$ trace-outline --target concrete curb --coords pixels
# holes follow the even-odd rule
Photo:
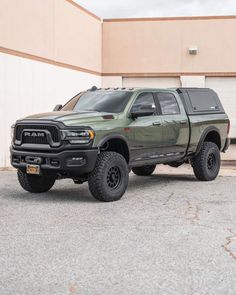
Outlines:
[[[232,166],[230,167],[235,166],[236,169],[236,160],[222,160],[221,162],[223,166]]]

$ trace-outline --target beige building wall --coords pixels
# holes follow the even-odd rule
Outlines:
[[[185,18],[157,19],[104,20],[103,25],[103,74],[108,75],[137,76],[141,75],[179,76],[189,74],[194,75],[198,74],[205,75],[236,75],[236,17],[214,17],[190,18]],[[199,51],[197,55],[190,55],[187,50],[192,46],[197,46]]]
[[[101,72],[101,52],[102,48],[101,39],[101,20],[95,16],[81,8],[70,0],[0,0],[0,47],[7,49],[12,49],[19,52],[32,55],[53,61],[79,68],[97,74]]]
[[[18,119],[34,113],[51,111],[56,104],[63,104],[77,93],[94,85],[101,86],[101,52],[102,48],[101,39],[101,20],[70,0],[0,0],[0,117],[0,137],[2,141],[0,148],[0,168],[10,166],[9,147],[11,142],[10,133],[10,126]]]
[[[156,87],[203,86],[211,87],[219,93],[231,120],[235,138],[236,136],[236,110],[235,106],[236,88],[236,17],[194,17],[155,19],[102,20],[71,0],[0,0],[0,136],[3,142],[0,148],[0,168],[9,166],[10,127],[17,119],[33,113],[51,110],[56,103],[64,103],[75,94],[94,85],[106,87],[120,87],[147,86]],[[188,50],[190,46],[198,46],[198,55],[189,55]]]
[[[114,87],[114,88],[119,87],[123,87],[123,85],[122,76],[106,76],[102,77],[102,86],[103,88]]]

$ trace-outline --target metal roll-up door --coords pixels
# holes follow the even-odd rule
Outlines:
[[[230,135],[232,138],[236,138],[236,77],[207,77],[206,80],[206,87],[211,88],[216,91],[219,96],[225,110],[229,117],[231,121],[231,130]]]

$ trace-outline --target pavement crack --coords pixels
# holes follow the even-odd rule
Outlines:
[[[236,237],[236,233],[235,233],[230,229],[228,229],[228,230],[231,235],[226,237],[226,241],[227,241],[223,246],[222,244],[223,249],[234,259],[236,260],[236,255],[232,250],[231,251],[229,247],[231,243],[232,243],[234,238]]]
[[[171,194],[169,194],[167,198],[163,204],[163,205],[167,205],[172,197],[174,196],[174,195],[173,191]]]

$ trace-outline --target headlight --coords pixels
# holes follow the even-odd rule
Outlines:
[[[63,140],[67,140],[72,144],[84,144],[88,143],[94,138],[95,134],[93,130],[62,130],[62,138]]]
[[[14,137],[14,135],[15,125],[12,125],[11,127],[10,136],[11,134],[11,139],[15,138]]]

